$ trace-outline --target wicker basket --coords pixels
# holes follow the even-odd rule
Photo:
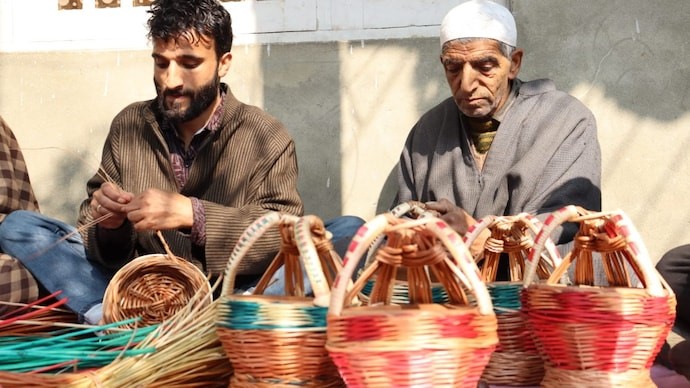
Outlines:
[[[299,218],[289,215],[272,212],[255,221],[243,234],[230,257],[224,279],[217,320],[217,332],[234,370],[230,387],[343,387],[344,383],[324,346],[326,339],[326,315],[332,281],[342,265],[321,220],[313,216]],[[266,231],[273,226],[279,226],[281,238],[280,251],[262,277],[251,295],[233,294],[236,271],[239,263],[249,249]],[[270,296],[262,294],[276,271],[281,265],[285,266],[285,296]],[[315,292],[313,298],[304,296],[303,267]]]
[[[104,295],[103,304],[103,320],[107,323],[117,322],[136,317],[142,318],[136,324],[140,326],[160,323],[174,315],[188,304],[196,292],[202,290],[207,296],[196,300],[205,305],[211,303],[212,299],[211,287],[207,278],[200,269],[190,262],[169,253],[167,254],[152,254],[141,256],[133,260],[118,270],[109,283]]]
[[[521,312],[520,293],[523,287],[523,279],[529,252],[535,243],[533,239],[541,227],[540,221],[526,213],[513,216],[487,216],[469,228],[464,238],[465,244],[469,247],[485,230],[491,233],[484,245],[484,250],[475,257],[476,263],[481,263],[481,275],[491,296],[498,323],[498,331],[499,343],[482,376],[482,380],[493,385],[528,386],[539,385],[544,375],[544,364],[534,342]],[[545,242],[549,255],[542,255],[542,260],[538,261],[537,272],[540,279],[546,279],[560,262],[560,257],[553,243],[550,239]],[[507,260],[510,276],[509,281],[496,281],[499,262]]]
[[[479,277],[478,271],[459,235],[440,219],[433,217],[425,217],[415,220],[405,220],[390,214],[381,214],[362,226],[350,245],[344,260],[344,268],[339,274],[334,287],[328,315],[328,341],[326,346],[349,387],[476,387],[480,376],[497,342],[496,319],[488,292]],[[350,279],[358,262],[374,240],[383,232],[387,237],[385,245],[376,250],[376,260],[367,267],[348,292],[347,285],[343,280]],[[405,270],[408,284],[410,303],[397,305],[391,303],[394,282],[398,278],[400,270]],[[447,289],[449,304],[433,303],[430,273]],[[373,275],[376,280],[367,305],[357,306],[356,296]],[[479,302],[476,306],[469,305],[467,291]]]
[[[575,206],[567,206],[550,215],[536,238],[525,277],[522,303],[528,322],[546,362],[546,373],[541,385],[549,387],[654,387],[650,374],[650,368],[675,319],[675,295],[655,269],[644,244],[632,223],[622,211],[606,212],[591,212]],[[574,246],[544,284],[533,284],[536,264],[534,258],[541,255],[546,239],[556,227],[565,222],[574,222],[580,225],[574,240]],[[593,260],[601,260],[609,285],[594,285]],[[575,263],[574,285],[557,284],[572,262]],[[634,287],[635,277],[644,288]]]

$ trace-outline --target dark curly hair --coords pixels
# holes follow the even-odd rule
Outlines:
[[[155,0],[148,11],[150,15],[148,22],[149,31],[148,38],[152,40],[157,39],[167,41],[171,39],[176,40],[183,37],[194,43],[197,39],[202,40],[206,37],[213,38],[218,59],[225,53],[231,51],[233,37],[230,13],[216,0]]]

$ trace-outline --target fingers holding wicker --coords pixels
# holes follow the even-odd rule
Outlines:
[[[94,219],[99,219],[103,218],[98,224],[104,228],[114,229],[120,227],[126,219],[127,215],[123,208],[124,205],[130,202],[132,197],[131,193],[126,192],[122,190],[114,184],[109,182],[104,182],[100,188],[93,193],[90,206],[91,210],[91,214]],[[107,215],[109,217],[103,217]]]

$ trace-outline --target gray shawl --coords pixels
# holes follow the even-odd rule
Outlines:
[[[399,188],[396,203],[412,200],[426,202],[446,198],[477,219],[489,215],[513,215],[523,212],[534,214],[543,220],[549,213],[566,205],[578,205],[590,210],[601,210],[601,157],[595,120],[590,110],[572,96],[557,90],[551,80],[537,80],[523,83],[513,103],[505,113],[481,171],[477,168],[471,152],[467,134],[461,124],[460,112],[452,98],[445,100],[424,114],[411,130],[400,158],[398,169]],[[565,231],[558,231],[552,237],[558,244],[570,241],[576,230],[569,224]]]

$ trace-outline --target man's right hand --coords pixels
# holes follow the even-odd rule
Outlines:
[[[433,210],[440,213],[440,218],[448,224],[452,228],[462,236],[466,234],[469,227],[477,222],[477,221],[463,209],[458,207],[445,198],[438,201],[428,202],[425,205],[428,210]],[[484,230],[474,241],[470,247],[468,247],[471,254],[475,257],[483,252],[485,242],[491,235],[488,230]]]
[[[104,182],[99,189],[94,192],[90,204],[92,217],[97,220],[107,214],[111,214],[99,222],[99,227],[110,229],[115,229],[120,227],[127,218],[127,213],[123,210],[125,205],[129,203],[133,198],[133,194],[122,190],[115,184],[108,182]]]

